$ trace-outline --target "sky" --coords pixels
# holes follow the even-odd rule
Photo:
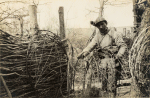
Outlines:
[[[34,3],[33,2],[38,5],[37,7],[38,15],[37,13],[38,21],[40,29],[48,29],[48,28],[52,29],[59,28],[59,15],[58,10],[61,5],[64,9],[64,14],[65,28],[93,28],[93,27],[90,23],[90,21],[95,21],[98,16],[99,9],[100,7],[99,0],[20,0],[28,2],[25,4],[29,5]],[[108,22],[108,26],[111,27],[134,26],[133,25],[133,8],[132,0],[108,0],[108,2],[104,5],[103,16]],[[17,5],[12,4],[12,6],[16,7],[18,8],[23,6],[20,4],[16,6]],[[1,1],[11,1],[9,0],[0,0]],[[12,0],[15,1],[19,1],[17,0]]]
[[[39,11],[38,18],[39,16],[38,20],[41,28],[48,28],[46,27],[54,28],[58,27],[59,23],[59,17],[58,10],[60,6],[64,7],[64,13],[65,27],[68,28],[91,28],[94,26],[90,25],[90,21],[94,21],[98,16],[99,9],[98,8],[100,7],[99,0],[40,0],[38,7],[38,13]],[[108,26],[113,27],[132,26],[133,26],[133,7],[132,0],[108,0],[110,3],[106,3],[106,5],[104,5],[104,9],[103,16],[108,22]],[[111,5],[109,4],[111,3]]]

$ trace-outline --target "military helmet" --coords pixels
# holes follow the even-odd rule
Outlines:
[[[102,17],[98,17],[95,21],[91,21],[91,24],[95,26],[100,22],[102,22],[102,21],[106,23],[107,25],[107,21]]]

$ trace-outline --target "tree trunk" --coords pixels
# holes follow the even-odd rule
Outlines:
[[[99,17],[102,17],[103,9],[104,4],[104,0],[100,0],[100,6],[99,13]]]
[[[136,6],[136,0],[133,0],[133,7],[134,19],[134,27],[138,26],[137,25],[137,19]]]

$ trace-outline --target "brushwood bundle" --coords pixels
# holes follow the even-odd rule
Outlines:
[[[16,37],[13,36],[1,30],[1,35],[0,37],[1,43],[0,42],[1,51],[0,55],[1,59],[1,67],[0,65],[1,70],[1,74],[4,78],[9,89],[13,97],[21,98],[24,97],[28,97],[35,98],[40,97],[38,98],[55,97],[59,97],[67,94],[67,69],[68,59],[64,44],[63,44],[58,36],[53,33],[49,31],[39,30],[39,35],[35,36],[34,40],[30,41],[20,42],[16,42]],[[4,87],[2,81],[0,86],[1,92],[0,96],[2,97],[6,97],[8,95],[7,94]]]
[[[142,19],[141,24],[139,28],[138,35],[135,39],[130,51],[129,58],[129,64],[131,73],[133,80],[133,86],[135,93],[134,97],[148,97],[150,93],[150,9],[148,6],[144,11],[142,15]]]

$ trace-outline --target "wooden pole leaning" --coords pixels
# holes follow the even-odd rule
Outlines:
[[[64,17],[64,9],[61,5],[61,7],[59,7],[59,12],[58,10],[59,16],[59,25],[60,23],[59,31],[60,29],[59,35],[62,41],[63,40],[65,39],[66,40],[62,42],[65,42],[63,44],[66,46],[69,46],[67,44],[67,40],[64,38],[66,37],[65,34],[65,30]],[[68,97],[70,94],[70,87],[71,89],[70,84],[70,63],[68,60],[67,71],[67,87]],[[69,57],[68,48],[69,47],[66,47],[67,56]]]

